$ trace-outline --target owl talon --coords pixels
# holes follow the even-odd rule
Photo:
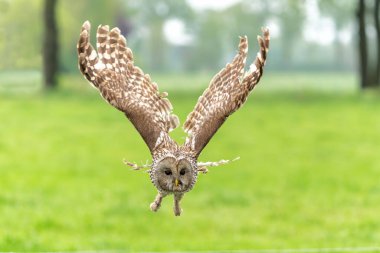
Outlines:
[[[157,212],[161,205],[162,200],[166,195],[167,194],[163,194],[159,192],[155,198],[155,200],[150,204],[150,208],[153,212]]]
[[[182,209],[178,207],[179,208],[175,207],[174,208],[174,212],[175,216],[180,216],[183,210]]]
[[[150,204],[150,208],[153,212],[157,212],[161,205],[155,202],[153,202]]]
[[[182,199],[183,195],[183,193],[179,194],[174,194],[174,206],[173,208],[175,216],[180,216],[182,212],[182,210],[180,206],[180,200]]]

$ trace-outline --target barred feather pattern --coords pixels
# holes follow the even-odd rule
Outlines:
[[[263,73],[263,68],[265,64],[270,41],[269,30],[266,28],[262,28],[263,37],[259,36],[257,37],[260,49],[253,63],[247,72],[244,71],[245,64],[248,51],[248,41],[246,36],[240,38],[239,49],[238,53],[234,58],[232,62],[226,65],[226,67],[213,77],[208,87],[198,101],[193,111],[188,116],[183,127],[185,132],[189,134],[184,146],[188,146],[194,153],[197,157],[215,133],[229,116],[243,105],[251,91],[259,81]]]
[[[267,53],[269,46],[269,29],[263,29],[263,37],[258,37],[260,48],[256,58],[246,73],[244,69],[248,50],[248,42],[247,37],[240,37],[239,49],[238,53],[233,60],[212,79],[208,87],[198,101],[194,109],[188,116],[183,128],[188,135],[184,145],[179,145],[169,137],[169,132],[179,125],[178,117],[172,113],[172,105],[166,97],[167,93],[159,93],[157,84],[151,81],[149,75],[144,74],[142,70],[134,65],[132,51],[127,47],[127,43],[117,27],[110,30],[108,26],[98,26],[96,40],[96,51],[90,42],[90,24],[87,20],[82,27],[79,40],[77,45],[79,69],[87,80],[97,89],[105,100],[114,107],[123,112],[140,134],[151,151],[153,161],[149,170],[150,177],[152,182],[158,190],[158,194],[150,206],[152,211],[158,210],[164,197],[170,194],[174,195],[174,206],[173,210],[175,215],[181,215],[180,202],[184,194],[192,189],[200,172],[207,173],[207,166],[217,166],[229,162],[225,159],[218,162],[197,163],[197,159],[200,153],[226,119],[230,115],[243,105],[251,91],[259,81],[262,75]],[[126,162],[135,169],[141,169],[135,163]]]
[[[99,26],[97,30],[97,52],[90,43],[90,24],[87,20],[82,27],[79,40],[77,45],[79,69],[87,80],[93,84],[93,86],[99,90],[103,98],[116,108],[124,113],[138,131],[148,146],[152,154],[156,149],[164,147],[169,148],[178,145],[169,137],[168,133],[179,125],[178,117],[171,112],[173,108],[170,102],[166,97],[167,93],[159,93],[157,84],[151,81],[150,76],[146,74],[139,68],[134,65],[132,51],[127,46],[126,40],[117,27],[109,31],[109,26]]]

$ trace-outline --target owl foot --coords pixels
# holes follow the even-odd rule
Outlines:
[[[162,200],[166,195],[167,194],[163,194],[159,192],[156,196],[154,201],[150,204],[150,209],[155,212],[160,208]]]
[[[180,216],[183,210],[178,206],[174,206],[174,208],[173,208],[175,216]]]
[[[182,210],[180,206],[180,200],[182,199],[183,195],[184,194],[174,194],[174,205],[173,209],[175,216],[180,216],[182,212]]]
[[[150,205],[150,209],[154,212],[158,211],[159,207],[160,209],[161,204],[160,203],[152,202]]]

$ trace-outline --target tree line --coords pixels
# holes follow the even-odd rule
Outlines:
[[[209,10],[196,12],[184,1],[167,0],[149,1],[113,0],[107,1],[97,0],[69,1],[45,0],[42,12],[43,29],[40,33],[43,38],[43,67],[46,87],[54,87],[56,83],[56,72],[76,71],[76,54],[74,49],[81,24],[85,19],[91,20],[93,24],[107,24],[119,26],[122,30],[139,61],[139,65],[152,71],[184,70],[188,71],[211,70],[218,69],[232,57],[231,52],[235,52],[238,35],[245,34],[252,40],[259,32],[258,28],[267,23],[276,23],[280,31],[271,47],[271,61],[268,67],[279,70],[336,70],[349,71],[359,68],[361,88],[375,87],[379,85],[380,48],[379,25],[379,0],[359,0],[355,2],[338,0],[317,0],[318,8],[323,16],[333,18],[336,34],[352,25],[357,26],[357,43],[345,44],[336,36],[331,46],[325,47],[314,43],[300,40],[307,17],[305,1],[289,0],[274,1],[244,0],[224,10]],[[195,36],[189,45],[169,45],[162,32],[166,21],[171,18],[180,19],[185,25],[187,32]],[[368,31],[376,30],[376,42]],[[255,43],[250,42],[253,48]]]

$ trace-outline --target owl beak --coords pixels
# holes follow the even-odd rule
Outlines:
[[[179,180],[177,179],[175,179],[175,185],[177,188],[179,184]]]

